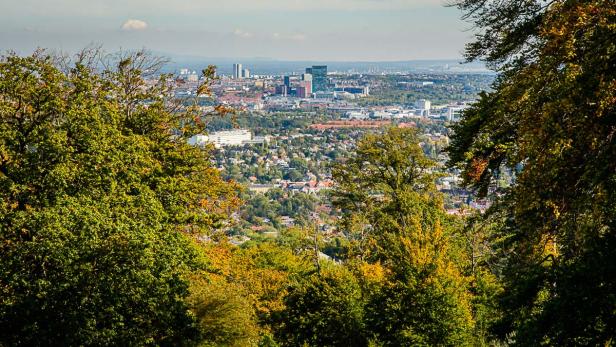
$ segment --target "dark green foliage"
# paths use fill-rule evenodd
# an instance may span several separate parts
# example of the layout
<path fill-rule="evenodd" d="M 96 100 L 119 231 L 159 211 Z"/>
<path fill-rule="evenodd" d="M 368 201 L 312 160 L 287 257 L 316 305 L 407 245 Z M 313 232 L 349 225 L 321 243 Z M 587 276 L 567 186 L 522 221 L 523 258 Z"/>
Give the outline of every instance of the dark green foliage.
<path fill-rule="evenodd" d="M 468 314 L 465 307 L 461 306 L 456 297 L 447 286 L 454 283 L 440 283 L 429 280 L 428 274 L 422 275 L 417 274 L 404 281 L 398 281 L 391 283 L 386 283 L 377 292 L 372 294 L 366 309 L 366 325 L 371 333 L 384 345 L 389 346 L 460 346 L 469 345 Z"/>
<path fill-rule="evenodd" d="M 500 241 L 494 244 L 495 256 L 500 259 L 496 274 L 502 276 L 505 287 L 502 298 L 503 319 L 496 328 L 503 338 L 508 335 L 519 345 L 610 345 L 616 336 L 615 258 L 616 182 L 616 33 L 616 5 L 613 1 L 597 0 L 519 1 L 501 2 L 466 0 L 457 3 L 478 28 L 478 40 L 467 47 L 468 59 L 485 59 L 501 74 L 494 84 L 494 91 L 482 95 L 480 101 L 467 111 L 455 131 L 450 150 L 451 164 L 462 168 L 466 182 L 484 195 L 489 193 L 504 166 L 515 170 L 515 183 L 486 217 L 486 222 L 498 225 L 493 238 Z"/>
<path fill-rule="evenodd" d="M 195 315 L 199 326 L 202 340 L 200 346 L 234 346 L 241 347 L 255 345 L 258 338 L 258 330 L 253 308 L 241 287 L 233 284 L 214 284 L 202 282 L 195 282 L 187 301 Z"/>
<path fill-rule="evenodd" d="M 195 263 L 190 244 L 180 234 L 160 228 L 160 216 L 154 207 L 140 212 L 138 216 L 131 216 L 125 212 L 149 204 L 155 205 L 155 201 L 131 197 L 98 201 L 85 197 L 60 199 L 55 206 L 33 211 L 13 214 L 10 227 L 4 227 L 1 277 L 3 285 L 3 297 L 0 309 L 1 340 L 8 345 L 109 345 L 128 344 L 135 345 L 147 343 L 172 344 L 197 338 L 198 332 L 181 298 L 188 293 L 187 282 L 180 277 L 188 264 Z"/>
<path fill-rule="evenodd" d="M 291 287 L 285 299 L 286 309 L 278 316 L 279 327 L 277 331 L 277 336 L 281 344 L 287 346 L 301 346 L 305 344 L 312 346 L 367 346 L 363 325 L 363 308 L 361 291 L 356 279 L 345 268 L 334 265 L 330 265 L 323 268 L 319 274 L 314 274 L 300 281 Z"/>

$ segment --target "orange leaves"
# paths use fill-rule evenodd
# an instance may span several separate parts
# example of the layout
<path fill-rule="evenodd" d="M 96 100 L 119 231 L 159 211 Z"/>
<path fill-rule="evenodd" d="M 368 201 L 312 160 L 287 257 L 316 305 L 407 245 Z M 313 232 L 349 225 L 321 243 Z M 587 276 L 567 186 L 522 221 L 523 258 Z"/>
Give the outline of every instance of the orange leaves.
<path fill-rule="evenodd" d="M 210 202 L 208 199 L 201 199 L 199 202 L 199 206 L 202 208 L 210 210 L 212 204 Z"/>
<path fill-rule="evenodd" d="M 488 160 L 481 157 L 477 157 L 472 159 L 469 169 L 466 172 L 467 179 L 471 182 L 478 183 L 483 175 L 488 165 Z"/>

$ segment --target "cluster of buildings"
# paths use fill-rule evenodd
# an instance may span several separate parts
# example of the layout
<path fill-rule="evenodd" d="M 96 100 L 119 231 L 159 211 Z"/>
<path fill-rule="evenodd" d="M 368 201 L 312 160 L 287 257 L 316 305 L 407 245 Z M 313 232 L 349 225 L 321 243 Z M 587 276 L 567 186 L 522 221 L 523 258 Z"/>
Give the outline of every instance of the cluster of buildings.
<path fill-rule="evenodd" d="M 289 75 L 283 77 L 283 84 L 275 86 L 275 95 L 285 96 L 293 96 L 301 98 L 310 98 L 313 93 L 317 91 L 316 86 L 314 83 L 314 75 L 307 72 L 299 76 L 287 76 Z M 325 69 L 326 72 L 326 66 Z"/>
<path fill-rule="evenodd" d="M 327 92 L 329 87 L 329 81 L 327 75 L 327 66 L 322 65 L 306 68 L 305 73 L 301 74 L 301 76 L 293 76 L 287 75 L 283 77 L 283 84 L 275 86 L 275 94 L 283 96 L 293 96 L 301 98 L 309 98 L 314 94 L 321 92 Z"/>
<path fill-rule="evenodd" d="M 345 118 L 352 120 L 381 120 L 404 119 L 411 119 L 428 118 L 451 122 L 456 122 L 460 119 L 462 111 L 468 107 L 467 103 L 461 102 L 438 105 L 432 105 L 431 101 L 425 99 L 421 99 L 415 102 L 414 107 L 405 107 L 397 106 L 381 107 L 363 108 L 347 109 L 345 113 Z"/>
<path fill-rule="evenodd" d="M 200 78 L 194 70 L 182 69 L 175 81 L 174 92 L 177 97 L 193 100 L 205 111 L 217 104 L 228 105 L 241 112 L 240 116 L 248 119 L 242 123 L 245 129 L 231 129 L 231 124 L 222 123 L 211 126 L 208 135 L 197 135 L 188 140 L 192 145 L 217 147 L 211 159 L 225 179 L 231 179 L 246 186 L 250 197 L 241 213 L 256 215 L 250 199 L 255 198 L 255 207 L 263 201 L 263 197 L 256 198 L 261 193 L 265 193 L 269 208 L 276 208 L 277 219 L 266 215 L 243 221 L 240 229 L 267 233 L 276 228 L 304 223 L 302 218 L 309 210 L 320 214 L 319 227 L 328 226 L 334 230 L 337 216 L 328 197 L 322 191 L 332 188 L 331 164 L 353 154 L 358 140 L 367 132 L 377 132 L 386 127 L 416 127 L 422 131 L 422 149 L 441 166 L 448 160 L 442 151 L 448 144 L 448 122 L 457 121 L 467 104 L 462 101 L 467 85 L 481 83 L 482 79 L 465 76 L 417 75 L 408 76 L 396 75 L 384 76 L 330 72 L 327 65 L 316 65 L 290 73 L 263 76 L 255 65 L 254 74 L 242 64 L 236 62 L 231 73 L 227 72 L 211 84 L 212 95 L 197 95 Z M 485 210 L 490 202 L 479 200 L 460 186 L 458 172 L 443 172 L 448 174 L 437 181 L 437 188 L 448 196 L 446 206 L 450 214 L 463 214 L 472 209 Z M 307 197 L 313 202 L 307 207 L 295 208 L 295 203 Z M 369 98 L 363 98 L 371 93 L 375 94 Z"/>
<path fill-rule="evenodd" d="M 192 71 L 188 69 L 184 68 L 180 69 L 179 78 L 188 82 L 194 83 L 198 82 L 199 78 L 199 76 L 196 71 Z"/>
<path fill-rule="evenodd" d="M 305 73 L 298 75 L 287 75 L 283 77 L 283 84 L 275 86 L 275 95 L 287 97 L 288 96 L 305 99 L 309 98 L 322 99 L 334 99 L 345 96 L 354 96 L 358 95 L 363 96 L 369 95 L 369 86 L 337 86 L 331 82 L 328 76 L 328 67 L 325 65 L 315 65 L 305 69 Z"/>
<path fill-rule="evenodd" d="M 250 70 L 246 68 L 243 68 L 243 65 L 239 63 L 235 63 L 237 64 L 233 64 L 233 79 L 237 80 L 245 78 L 250 78 L 251 76 Z"/>

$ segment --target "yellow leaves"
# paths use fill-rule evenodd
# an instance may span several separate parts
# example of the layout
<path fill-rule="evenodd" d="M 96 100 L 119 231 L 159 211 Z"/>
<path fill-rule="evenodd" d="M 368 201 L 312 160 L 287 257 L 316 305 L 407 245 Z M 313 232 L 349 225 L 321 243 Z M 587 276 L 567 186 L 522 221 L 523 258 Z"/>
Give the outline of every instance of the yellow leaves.
<path fill-rule="evenodd" d="M 433 248 L 427 245 L 421 245 L 421 244 L 412 242 L 409 238 L 405 238 L 401 240 L 405 247 L 408 253 L 408 261 L 416 267 L 422 269 L 428 266 L 435 265 L 435 261 L 437 260 L 436 254 L 433 252 Z"/>
<path fill-rule="evenodd" d="M 548 151 L 554 156 L 562 156 L 563 153 L 572 148 L 572 144 L 573 140 L 571 139 L 562 139 L 552 146 L 552 148 Z"/>
<path fill-rule="evenodd" d="M 11 156 L 9 150 L 4 145 L 0 145 L 0 162 L 4 164 L 7 164 L 11 162 Z"/>
<path fill-rule="evenodd" d="M 549 235 L 544 235 L 542 244 L 544 245 L 542 250 L 544 255 L 547 256 L 551 256 L 555 258 L 559 256 L 558 244 L 557 244 L 555 236 Z"/>
<path fill-rule="evenodd" d="M 564 36 L 566 32 L 566 28 L 562 27 L 556 27 L 552 26 L 552 27 L 543 28 L 542 33 L 545 36 Z"/>
<path fill-rule="evenodd" d="M 572 63 L 567 63 L 565 66 L 565 75 L 566 81 L 570 83 L 575 81 L 582 73 L 582 69 L 581 65 Z"/>
<path fill-rule="evenodd" d="M 378 262 L 373 264 L 362 262 L 359 266 L 358 270 L 359 270 L 361 277 L 369 283 L 378 284 L 384 282 L 389 271 Z"/>
<path fill-rule="evenodd" d="M 597 101 L 597 108 L 596 117 L 602 117 L 608 114 L 609 110 L 613 108 L 616 103 L 616 79 L 606 80 L 602 75 L 599 85 L 595 94 L 595 98 Z M 616 26 L 613 30 L 616 31 Z M 616 51 L 616 46 L 614 48 Z"/>
<path fill-rule="evenodd" d="M 557 219 L 560 217 L 560 207 L 552 201 L 547 201 L 546 204 L 546 206 L 550 208 L 552 211 L 554 218 Z"/>
<path fill-rule="evenodd" d="M 219 243 L 217 244 L 210 244 L 206 245 L 202 248 L 206 258 L 210 263 L 209 271 L 217 281 L 224 281 L 232 272 L 232 247 L 226 243 Z"/>
<path fill-rule="evenodd" d="M 260 315 L 266 315 L 284 309 L 283 299 L 286 294 L 289 283 L 289 277 L 294 271 L 299 259 L 292 255 L 290 250 L 273 245 L 263 244 L 245 249 L 241 249 L 224 242 L 223 243 L 202 245 L 203 253 L 209 264 L 208 271 L 205 276 L 212 282 L 222 286 L 234 287 L 236 291 L 240 291 L 245 298 Z"/>

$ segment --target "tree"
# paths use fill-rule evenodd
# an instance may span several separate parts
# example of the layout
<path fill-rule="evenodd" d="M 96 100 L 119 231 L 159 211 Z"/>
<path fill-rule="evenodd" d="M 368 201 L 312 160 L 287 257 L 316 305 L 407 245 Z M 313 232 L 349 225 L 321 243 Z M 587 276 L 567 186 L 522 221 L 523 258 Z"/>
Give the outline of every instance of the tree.
<path fill-rule="evenodd" d="M 366 326 L 377 340 L 387 345 L 462 345 L 469 342 L 473 323 L 468 293 L 466 289 L 467 281 L 453 261 L 450 238 L 452 234 L 451 222 L 445 213 L 441 195 L 436 191 L 433 170 L 436 164 L 424 156 L 416 130 L 412 129 L 391 128 L 383 135 L 367 135 L 359 141 L 356 155 L 335 168 L 333 175 L 338 185 L 333 194 L 334 204 L 343 210 L 346 219 L 351 219 L 347 226 L 357 227 L 365 239 L 362 251 L 364 260 L 384 267 L 386 275 L 381 285 L 367 293 Z M 350 234 L 358 230 L 345 230 Z"/>
<path fill-rule="evenodd" d="M 285 346 L 366 346 L 367 342 L 363 327 L 363 307 L 361 290 L 356 280 L 350 272 L 341 266 L 331 264 L 322 269 L 320 273 L 308 276 L 290 287 L 284 301 L 286 307 L 279 315 L 276 333 L 279 343 Z"/>
<path fill-rule="evenodd" d="M 195 314 L 201 335 L 200 346 L 236 346 L 240 347 L 251 346 L 256 346 L 259 339 L 258 328 L 251 303 L 245 295 L 244 289 L 237 285 L 221 282 L 209 283 L 202 280 L 194 280 L 190 295 L 187 299 L 187 303 Z"/>
<path fill-rule="evenodd" d="M 466 47 L 468 60 L 482 59 L 499 73 L 491 92 L 483 93 L 477 103 L 465 112 L 461 122 L 456 126 L 449 151 L 452 165 L 462 168 L 466 183 L 485 196 L 490 193 L 503 168 L 515 171 L 514 184 L 485 217 L 485 222 L 497 224 L 495 251 L 503 266 L 494 272 L 502 278 L 505 288 L 502 298 L 503 320 L 495 327 L 503 337 L 509 336 L 518 345 L 610 345 L 616 336 L 616 297 L 616 268 L 614 264 L 616 245 L 615 221 L 616 181 L 616 98 L 616 54 L 613 47 L 616 37 L 616 6 L 613 1 L 602 0 L 582 1 L 573 0 L 496 2 L 476 0 L 464 0 L 456 2 L 477 29 L 477 40 Z"/>
<path fill-rule="evenodd" d="M 184 300 L 189 290 L 188 273 L 205 266 L 191 235 L 207 232 L 222 224 L 236 204 L 234 186 L 224 182 L 209 162 L 207 151 L 189 146 L 185 139 L 200 129 L 201 119 L 194 108 L 170 110 L 169 87 L 166 75 L 154 80 L 154 74 L 162 62 L 140 52 L 105 58 L 97 50 L 86 50 L 76 57 L 74 64 L 68 65 L 41 51 L 27 57 L 9 55 L 0 59 L 0 345 L 166 345 L 199 341 L 200 332 Z M 101 61 L 107 66 L 101 74 L 96 69 Z M 147 75 L 156 83 L 146 84 L 143 75 Z M 206 75 L 212 76 L 214 70 L 208 69 Z"/>
<path fill-rule="evenodd" d="M 311 264 L 301 256 L 296 255 L 288 245 L 280 245 L 269 239 L 261 242 L 252 240 L 243 244 L 241 248 L 223 241 L 202 245 L 205 257 L 209 260 L 207 276 L 195 276 L 189 301 L 197 314 L 206 342 L 217 345 L 256 345 L 255 334 L 260 336 L 260 345 L 270 345 L 275 342 L 272 338 L 272 326 L 276 315 L 285 308 L 284 300 L 292 276 L 302 278 L 312 270 Z"/>

